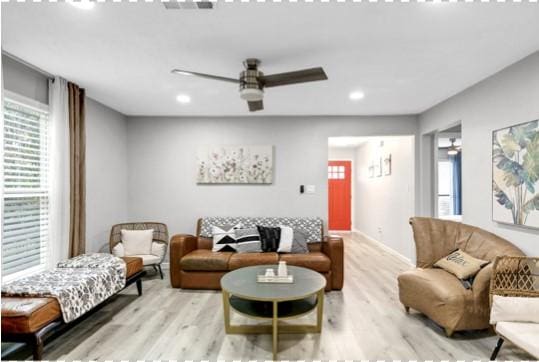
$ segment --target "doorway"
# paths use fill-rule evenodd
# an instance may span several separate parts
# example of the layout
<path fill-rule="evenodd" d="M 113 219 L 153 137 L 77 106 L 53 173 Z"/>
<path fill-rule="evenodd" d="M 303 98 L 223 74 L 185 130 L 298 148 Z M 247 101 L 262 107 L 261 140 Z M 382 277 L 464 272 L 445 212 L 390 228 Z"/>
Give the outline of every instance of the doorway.
<path fill-rule="evenodd" d="M 436 184 L 435 203 L 436 216 L 440 218 L 460 221 L 462 217 L 462 139 L 461 124 L 439 131 L 436 138 L 435 158 L 436 162 Z"/>
<path fill-rule="evenodd" d="M 348 160 L 329 160 L 328 164 L 328 224 L 329 230 L 340 231 L 350 231 L 352 226 L 351 204 L 352 194 L 351 188 L 352 184 L 352 162 Z"/>

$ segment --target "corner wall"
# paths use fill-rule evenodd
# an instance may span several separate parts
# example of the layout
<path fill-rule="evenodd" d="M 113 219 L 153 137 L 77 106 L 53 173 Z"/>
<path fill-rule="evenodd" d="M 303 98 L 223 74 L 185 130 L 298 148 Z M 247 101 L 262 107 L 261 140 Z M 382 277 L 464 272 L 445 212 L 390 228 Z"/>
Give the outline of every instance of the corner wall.
<path fill-rule="evenodd" d="M 420 135 L 442 129 L 459 121 L 462 121 L 463 159 L 462 171 L 463 183 L 463 222 L 481 227 L 508 239 L 529 255 L 539 255 L 539 231 L 496 223 L 491 218 L 491 172 L 492 132 L 497 129 L 534 120 L 539 118 L 539 53 L 538 51 L 481 82 L 454 96 L 420 115 Z M 429 146 L 427 137 L 421 137 L 421 184 L 423 190 L 427 190 L 432 174 L 428 158 Z M 422 214 L 429 215 L 428 205 L 432 203 L 432 196 L 429 191 L 423 191 L 421 195 Z"/>
<path fill-rule="evenodd" d="M 86 209 L 86 251 L 93 252 L 103 250 L 108 252 L 108 242 L 111 225 L 126 221 L 128 217 L 127 198 L 127 177 L 128 173 L 127 162 L 127 121 L 124 115 L 90 98 L 86 98 Z"/>

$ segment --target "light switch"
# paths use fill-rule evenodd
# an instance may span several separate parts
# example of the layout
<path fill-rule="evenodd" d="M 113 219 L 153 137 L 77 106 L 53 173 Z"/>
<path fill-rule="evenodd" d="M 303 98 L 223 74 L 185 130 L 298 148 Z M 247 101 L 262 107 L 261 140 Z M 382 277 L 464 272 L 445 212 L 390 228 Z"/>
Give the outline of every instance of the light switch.
<path fill-rule="evenodd" d="M 305 190 L 306 194 L 314 194 L 316 192 L 316 188 L 315 185 L 306 185 Z"/>

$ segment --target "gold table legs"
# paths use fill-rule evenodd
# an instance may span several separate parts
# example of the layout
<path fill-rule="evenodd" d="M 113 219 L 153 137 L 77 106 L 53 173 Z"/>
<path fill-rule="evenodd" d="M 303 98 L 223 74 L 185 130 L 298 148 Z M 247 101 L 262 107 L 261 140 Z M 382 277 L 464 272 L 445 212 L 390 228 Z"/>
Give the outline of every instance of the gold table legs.
<path fill-rule="evenodd" d="M 323 316 L 324 288 L 316 293 L 317 299 L 315 308 L 317 312 L 317 319 L 314 325 L 309 324 L 279 325 L 278 308 L 278 301 L 273 301 L 272 321 L 271 325 L 231 325 L 230 318 L 230 293 L 224 290 L 222 292 L 225 329 L 226 334 L 272 334 L 272 348 L 273 360 L 277 360 L 278 346 L 278 333 L 288 334 L 309 333 L 320 333 L 322 328 Z M 302 314 L 296 317 L 304 316 Z M 294 317 L 288 317 L 288 319 Z"/>

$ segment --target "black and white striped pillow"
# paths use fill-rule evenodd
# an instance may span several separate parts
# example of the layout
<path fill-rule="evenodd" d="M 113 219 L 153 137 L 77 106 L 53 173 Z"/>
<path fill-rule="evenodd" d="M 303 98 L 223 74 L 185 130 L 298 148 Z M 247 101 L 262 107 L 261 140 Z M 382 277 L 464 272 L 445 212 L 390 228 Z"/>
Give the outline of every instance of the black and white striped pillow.
<path fill-rule="evenodd" d="M 242 229 L 235 229 L 236 245 L 236 251 L 239 253 L 247 253 L 262 252 L 260 236 L 258 232 L 257 228 L 246 228 Z"/>

